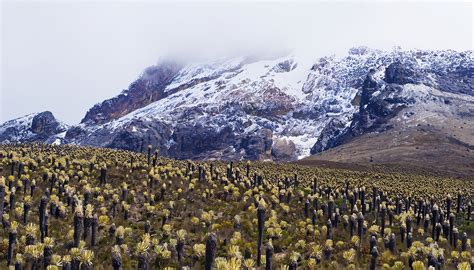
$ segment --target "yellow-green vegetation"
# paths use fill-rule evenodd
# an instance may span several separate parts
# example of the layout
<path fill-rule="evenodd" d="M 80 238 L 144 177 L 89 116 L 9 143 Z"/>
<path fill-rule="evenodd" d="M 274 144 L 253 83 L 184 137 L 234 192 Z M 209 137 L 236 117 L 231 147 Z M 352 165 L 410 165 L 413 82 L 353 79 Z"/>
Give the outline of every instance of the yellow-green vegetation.
<path fill-rule="evenodd" d="M 0 145 L 0 211 L 2 224 L 0 228 L 0 269 L 7 269 L 7 265 L 21 269 L 194 269 L 426 269 L 430 266 L 443 269 L 471 269 L 473 262 L 471 242 L 474 232 L 471 212 L 474 184 L 472 180 L 379 171 L 375 172 L 317 168 L 267 162 L 204 162 L 167 159 L 154 155 L 115 150 L 68 146 L 30 145 Z"/>

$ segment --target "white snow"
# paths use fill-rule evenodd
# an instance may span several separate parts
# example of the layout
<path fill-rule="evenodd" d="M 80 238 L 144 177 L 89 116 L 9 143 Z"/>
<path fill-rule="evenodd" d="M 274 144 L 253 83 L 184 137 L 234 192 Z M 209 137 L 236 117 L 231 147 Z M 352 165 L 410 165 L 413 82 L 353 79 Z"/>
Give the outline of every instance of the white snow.
<path fill-rule="evenodd" d="M 279 139 L 283 139 L 291 141 L 295 144 L 296 148 L 297 156 L 298 159 L 301 159 L 310 155 L 310 151 L 313 146 L 317 141 L 317 137 L 312 136 L 307 134 L 303 135 L 297 136 L 273 136 Z"/>
<path fill-rule="evenodd" d="M 225 72 L 233 70 L 237 68 L 241 65 L 244 60 L 243 56 L 237 58 L 225 59 L 225 58 L 215 61 L 207 63 L 193 63 L 189 64 L 182 69 L 176 76 L 174 80 L 165 88 L 165 92 L 179 87 L 195 80 L 212 77 L 218 76 Z"/>
<path fill-rule="evenodd" d="M 61 143 L 61 141 L 58 137 L 57 140 L 56 138 L 52 144 L 53 145 L 60 145 Z"/>
<path fill-rule="evenodd" d="M 421 69 L 427 71 L 436 69 L 443 72 L 456 64 L 467 65 L 459 54 L 453 51 L 429 52 L 417 50 L 405 51 L 398 49 L 391 51 L 372 50 L 367 48 L 355 48 L 349 55 L 324 57 L 316 61 L 296 53 L 270 60 L 249 61 L 247 57 L 226 58 L 200 63 L 189 63 L 176 75 L 171 83 L 166 87 L 165 92 L 173 91 L 175 93 L 103 125 L 83 124 L 77 125 L 91 133 L 105 129 L 110 132 L 130 126 L 132 132 L 144 132 L 131 124 L 133 120 L 150 121 L 159 121 L 174 127 L 179 121 L 191 125 L 199 124 L 219 129 L 229 126 L 247 134 L 263 128 L 272 128 L 274 138 L 291 140 L 296 146 L 298 158 L 307 157 L 324 127 L 333 119 L 337 119 L 347 127 L 351 124 L 353 114 L 359 109 L 351 103 L 360 89 L 360 84 L 370 68 L 375 68 L 375 80 L 382 80 L 386 66 L 400 59 L 414 59 Z M 426 106 L 437 106 L 427 101 L 429 96 L 459 98 L 463 95 L 447 93 L 426 86 L 416 85 L 406 85 L 402 95 L 426 101 Z M 32 121 L 34 115 L 0 126 L 0 134 L 10 125 L 21 125 Z M 290 63 L 291 67 L 288 71 L 278 67 L 279 63 Z M 428 72 L 428 78 L 435 85 L 435 77 Z M 166 146 L 169 147 L 176 142 L 169 140 Z M 469 59 L 473 52 L 466 52 Z M 461 97 L 472 100 L 471 96 Z M 267 111 L 273 112 L 268 116 Z"/>

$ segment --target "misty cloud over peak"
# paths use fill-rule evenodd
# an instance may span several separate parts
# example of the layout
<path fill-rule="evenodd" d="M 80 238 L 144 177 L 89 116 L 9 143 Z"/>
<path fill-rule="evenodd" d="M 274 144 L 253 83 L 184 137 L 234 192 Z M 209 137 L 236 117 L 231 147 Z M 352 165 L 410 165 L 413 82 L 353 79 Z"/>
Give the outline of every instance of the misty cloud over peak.
<path fill-rule="evenodd" d="M 217 58 L 256 55 L 263 57 L 287 54 L 291 52 L 313 61 L 324 55 L 345 55 L 351 47 L 363 45 L 373 48 L 390 49 L 395 45 L 403 48 L 468 50 L 472 48 L 472 3 L 464 2 L 451 3 L 365 2 L 256 2 L 153 2 L 149 1 L 131 2 L 108 1 L 104 2 L 19 2 L 7 1 L 2 4 L 2 73 L 0 122 L 36 111 L 50 110 L 70 124 L 77 123 L 86 109 L 98 102 L 117 94 L 142 73 L 145 67 L 155 64 L 162 59 L 174 59 L 180 61 L 206 61 Z M 22 106 L 18 106 L 18 100 L 22 100 Z"/>

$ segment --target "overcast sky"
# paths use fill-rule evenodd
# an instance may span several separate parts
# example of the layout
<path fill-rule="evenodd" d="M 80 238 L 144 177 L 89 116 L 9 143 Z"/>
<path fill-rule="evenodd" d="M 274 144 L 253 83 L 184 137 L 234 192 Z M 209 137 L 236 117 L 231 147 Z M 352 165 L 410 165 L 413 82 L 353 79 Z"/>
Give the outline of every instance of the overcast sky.
<path fill-rule="evenodd" d="M 92 105 L 117 94 L 124 89 L 148 66 L 169 55 L 179 55 L 190 59 L 242 54 L 252 51 L 277 51 L 291 49 L 314 58 L 327 54 L 345 54 L 350 47 L 362 45 L 383 49 L 399 46 L 403 48 L 472 50 L 473 41 L 472 32 L 473 3 L 469 2 L 390 2 L 384 1 L 358 3 L 329 1 L 325 2 L 261 1 L 257 3 L 248 1 L 194 2 L 105 1 L 101 2 L 83 1 L 0 1 L 1 15 L 1 32 L 0 123 L 36 111 L 51 110 L 57 118 L 70 124 L 77 124 Z"/>

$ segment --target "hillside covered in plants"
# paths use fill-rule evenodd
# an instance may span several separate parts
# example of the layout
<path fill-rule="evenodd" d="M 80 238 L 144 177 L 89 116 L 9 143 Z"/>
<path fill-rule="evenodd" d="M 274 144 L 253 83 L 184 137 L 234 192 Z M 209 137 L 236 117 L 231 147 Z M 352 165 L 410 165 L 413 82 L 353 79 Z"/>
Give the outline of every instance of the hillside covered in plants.
<path fill-rule="evenodd" d="M 270 162 L 236 162 L 175 160 L 161 157 L 150 146 L 147 154 L 117 150 L 84 147 L 35 144 L 0 145 L 0 269 L 139 269 L 416 269 L 472 269 L 473 263 L 471 242 L 474 235 L 474 222 L 471 214 L 474 191 L 474 179 L 462 179 L 378 170 L 359 171 L 321 168 Z"/>

